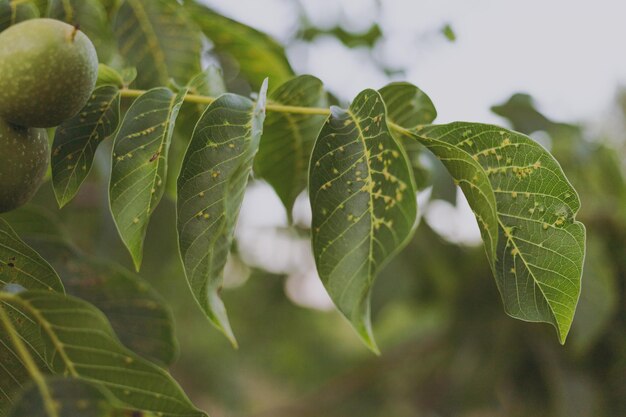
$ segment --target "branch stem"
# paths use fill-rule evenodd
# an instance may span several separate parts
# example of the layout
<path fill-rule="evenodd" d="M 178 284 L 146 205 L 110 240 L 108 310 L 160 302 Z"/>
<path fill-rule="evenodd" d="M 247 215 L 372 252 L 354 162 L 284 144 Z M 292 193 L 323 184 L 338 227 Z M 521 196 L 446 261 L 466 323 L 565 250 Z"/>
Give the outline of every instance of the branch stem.
<path fill-rule="evenodd" d="M 304 107 L 283 105 L 269 102 L 266 106 L 266 110 L 269 112 L 311 115 L 321 115 L 326 116 L 330 115 L 330 109 L 317 107 Z M 184 101 L 192 103 L 203 104 L 210 104 L 216 100 L 216 98 L 207 96 L 192 94 L 186 94 Z M 122 98 L 136 98 L 145 93 L 147 91 L 134 89 L 124 89 L 120 90 Z M 402 134 L 409 134 L 408 130 L 390 121 L 387 122 L 390 129 L 394 130 Z"/>

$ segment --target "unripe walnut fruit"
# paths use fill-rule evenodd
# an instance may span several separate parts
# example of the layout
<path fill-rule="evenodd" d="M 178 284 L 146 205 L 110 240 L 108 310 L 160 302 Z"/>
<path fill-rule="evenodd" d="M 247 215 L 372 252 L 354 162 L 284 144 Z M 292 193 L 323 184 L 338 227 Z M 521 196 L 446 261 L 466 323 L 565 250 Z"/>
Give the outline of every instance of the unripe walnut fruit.
<path fill-rule="evenodd" d="M 51 127 L 59 125 L 79 112 L 87 102 L 95 86 L 98 68 L 98 58 L 93 44 L 85 34 L 73 26 L 57 20 L 44 18 L 27 20 L 11 27 L 0 34 L 0 117 L 13 124 L 31 127 Z"/>
<path fill-rule="evenodd" d="M 29 201 L 40 186 L 47 169 L 49 158 L 48 136 L 45 129 L 29 128 L 13 125 L 0 118 L 0 213 L 16 209 Z"/>

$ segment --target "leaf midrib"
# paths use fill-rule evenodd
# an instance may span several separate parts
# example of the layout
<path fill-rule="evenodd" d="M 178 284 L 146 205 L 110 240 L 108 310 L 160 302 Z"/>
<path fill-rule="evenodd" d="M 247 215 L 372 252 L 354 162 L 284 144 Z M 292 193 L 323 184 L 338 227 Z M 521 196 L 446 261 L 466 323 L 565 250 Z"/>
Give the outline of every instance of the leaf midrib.
<path fill-rule="evenodd" d="M 369 238 L 368 265 L 368 280 L 370 280 L 372 276 L 372 267 L 374 260 L 372 256 L 373 252 L 374 220 L 376 217 L 374 213 L 374 204 L 372 192 L 368 191 L 369 203 L 367 211 L 369 214 L 370 219 Z M 357 129 L 360 138 L 362 138 L 363 154 L 363 158 L 367 167 L 367 173 L 368 185 L 372 184 L 372 170 L 369 158 L 367 157 L 368 151 L 365 134 L 360 124 L 360 120 L 349 108 L 347 112 L 353 120 Z M 354 194 L 358 194 L 358 192 Z"/>

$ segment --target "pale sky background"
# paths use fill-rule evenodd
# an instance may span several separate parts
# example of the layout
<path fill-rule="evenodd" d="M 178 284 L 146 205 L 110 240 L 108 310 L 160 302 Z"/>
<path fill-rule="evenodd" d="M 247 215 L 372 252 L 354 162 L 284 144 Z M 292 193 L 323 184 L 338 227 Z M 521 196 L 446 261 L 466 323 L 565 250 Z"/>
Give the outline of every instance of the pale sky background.
<path fill-rule="evenodd" d="M 378 88 L 392 80 L 375 65 L 376 59 L 406 71 L 406 76 L 396 78 L 415 83 L 432 98 L 438 110 L 438 123 L 459 120 L 503 124 L 503 120 L 490 112 L 490 106 L 503 102 L 516 92 L 530 92 L 544 113 L 559 121 L 579 121 L 600 129 L 607 121 L 617 87 L 626 84 L 626 0 L 337 0 L 204 0 L 215 10 L 270 34 L 282 43 L 288 43 L 287 53 L 296 72 L 313 74 L 323 80 L 328 90 L 347 102 L 364 88 Z M 286 215 L 279 200 L 267 184 L 257 182 L 246 196 L 237 235 L 242 256 L 248 264 L 288 275 L 285 286 L 286 293 L 296 303 L 313 308 L 330 309 L 332 305 L 316 274 L 309 242 L 280 227 L 286 226 Z M 443 201 L 428 201 L 428 195 L 420 195 L 420 208 L 425 220 L 445 239 L 459 244 L 473 246 L 481 243 L 478 228 L 464 196 L 460 192 L 456 206 Z M 377 21 L 385 36 L 374 49 L 373 55 L 367 49 L 349 49 L 332 37 L 318 38 L 312 43 L 292 42 L 298 23 L 299 4 L 303 6 L 308 20 L 319 27 L 331 28 L 339 24 L 349 31 L 365 31 Z M 297 204 L 294 216 L 303 224 L 310 222 L 310 208 L 304 196 Z M 440 32 L 444 24 L 450 24 L 457 36 L 456 42 L 450 43 Z"/>
<path fill-rule="evenodd" d="M 385 38 L 376 48 L 375 54 L 387 62 L 407 70 L 406 80 L 414 83 L 430 95 L 439 110 L 439 121 L 465 120 L 487 122 L 501 122 L 489 112 L 489 107 L 506 99 L 514 92 L 523 91 L 532 94 L 548 115 L 565 120 L 598 120 L 608 108 L 618 83 L 626 84 L 626 1 L 619 0 L 299 0 L 204 0 L 218 11 L 266 32 L 283 42 L 290 40 L 297 27 L 297 3 L 303 4 L 310 22 L 322 27 L 331 27 L 338 24 L 349 30 L 366 30 L 375 21 L 381 25 Z M 330 90 L 348 100 L 364 88 L 382 86 L 390 80 L 378 70 L 364 50 L 350 50 L 332 38 L 322 38 L 311 44 L 290 46 L 287 51 L 297 72 L 314 74 L 322 79 Z M 450 23 L 459 39 L 451 44 L 439 32 L 445 23 Z M 381 11 L 377 15 L 376 3 L 381 4 Z"/>

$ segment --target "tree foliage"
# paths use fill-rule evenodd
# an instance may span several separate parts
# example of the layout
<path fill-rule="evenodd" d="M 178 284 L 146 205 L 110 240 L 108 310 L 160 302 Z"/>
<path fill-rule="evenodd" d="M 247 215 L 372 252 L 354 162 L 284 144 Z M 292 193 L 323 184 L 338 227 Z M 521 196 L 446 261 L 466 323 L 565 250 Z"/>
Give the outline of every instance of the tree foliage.
<path fill-rule="evenodd" d="M 290 218 L 296 198 L 307 189 L 313 214 L 310 235 L 317 271 L 329 295 L 369 348 L 377 352 L 370 316 L 371 291 L 378 274 L 412 240 L 418 221 L 414 154 L 431 153 L 448 170 L 472 207 L 483 237 L 488 262 L 508 314 L 522 320 L 552 323 L 562 344 L 566 340 L 579 298 L 585 250 L 585 228 L 575 219 L 580 207 L 579 197 L 552 155 L 526 135 L 495 126 L 462 122 L 435 126 L 436 108 L 424 91 L 406 82 L 360 92 L 346 108 L 330 107 L 322 81 L 310 75 L 295 76 L 282 47 L 270 37 L 192 1 L 156 0 L 88 1 L 13 2 L 0 0 L 0 30 L 24 19 L 45 15 L 80 25 L 94 41 L 102 63 L 97 87 L 83 111 L 57 128 L 52 149 L 52 185 L 60 208 L 71 203 L 78 195 L 99 153 L 108 152 L 104 175 L 109 181 L 110 214 L 137 270 L 141 269 L 147 233 L 155 222 L 151 217 L 165 194 L 168 179 L 176 178 L 176 220 L 179 251 L 189 289 L 206 317 L 236 345 L 235 336 L 220 295 L 227 258 L 233 249 L 239 212 L 251 175 L 267 181 L 280 197 Z M 0 219 L 0 319 L 4 332 L 0 334 L 2 366 L 0 370 L 0 415 L 62 417 L 80 401 L 93 417 L 139 411 L 161 416 L 203 416 L 164 367 L 172 363 L 176 350 L 168 308 L 147 283 L 130 272 L 83 253 L 61 230 L 50 230 L 56 222 L 24 209 Z M 250 91 L 260 91 L 251 98 L 223 91 L 226 84 L 213 66 L 202 73 L 203 43 L 212 43 L 210 54 L 224 66 L 237 62 Z M 186 151 L 169 152 L 174 140 L 186 144 Z M 25 243 L 12 226 L 31 244 Z"/>

